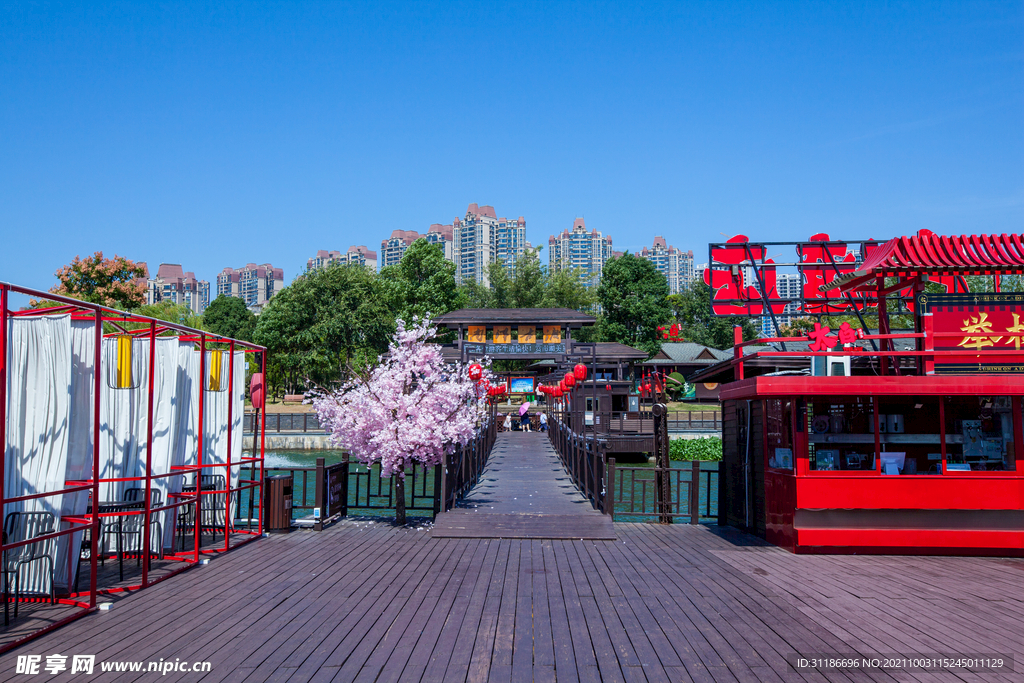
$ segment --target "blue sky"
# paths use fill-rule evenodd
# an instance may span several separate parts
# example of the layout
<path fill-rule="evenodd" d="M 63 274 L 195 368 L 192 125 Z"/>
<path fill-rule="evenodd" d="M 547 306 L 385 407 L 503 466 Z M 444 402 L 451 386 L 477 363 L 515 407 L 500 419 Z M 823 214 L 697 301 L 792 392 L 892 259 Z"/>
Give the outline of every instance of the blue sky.
<path fill-rule="evenodd" d="M 151 263 L 177 262 L 211 282 L 223 267 L 270 261 L 292 279 L 315 251 L 366 243 L 373 250 L 394 229 L 419 229 L 463 215 L 469 202 L 495 205 L 499 215 L 527 217 L 527 238 L 537 245 L 584 215 L 588 226 L 612 235 L 616 249 L 639 249 L 659 233 L 676 246 L 706 253 L 706 244 L 740 232 L 756 239 L 797 240 L 820 231 L 847 238 L 887 237 L 927 228 L 943 234 L 1024 230 L 1024 3 L 647 2 L 643 3 L 288 3 L 14 5 L 0 7 L 0 279 L 42 289 L 54 284 L 53 272 L 76 255 L 102 250 Z"/>

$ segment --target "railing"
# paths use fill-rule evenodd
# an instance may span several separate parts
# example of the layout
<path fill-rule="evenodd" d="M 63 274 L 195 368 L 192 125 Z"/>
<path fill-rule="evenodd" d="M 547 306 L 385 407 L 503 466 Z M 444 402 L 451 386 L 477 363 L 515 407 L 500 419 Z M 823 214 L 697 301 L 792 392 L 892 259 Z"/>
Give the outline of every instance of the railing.
<path fill-rule="evenodd" d="M 293 477 L 292 517 L 312 516 L 315 529 L 321 529 L 324 522 L 336 516 L 370 515 L 394 510 L 397 497 L 395 478 L 381 478 L 379 464 L 368 465 L 350 461 L 346 457 L 339 463 L 327 464 L 323 458 L 318 458 L 316 467 L 275 467 L 266 469 L 266 475 L 289 474 Z M 478 431 L 474 439 L 447 456 L 444 466 L 427 467 L 417 463 L 405 473 L 406 511 L 414 516 L 432 516 L 451 509 L 479 479 L 494 443 L 496 421 L 489 417 Z M 239 517 L 247 507 L 248 500 L 237 506 Z"/>
<path fill-rule="evenodd" d="M 658 404 L 652 412 L 656 467 L 620 467 L 607 454 L 607 442 L 598 436 L 576 434 L 561 419 L 561 414 L 553 412 L 549 418 L 549 439 L 575 484 L 595 509 L 612 516 L 668 523 L 684 520 L 694 525 L 703 520 L 718 519 L 718 499 L 719 463 L 702 463 L 695 461 L 680 467 L 673 467 L 668 457 L 668 430 L 670 423 L 665 406 Z"/>
<path fill-rule="evenodd" d="M 265 413 L 266 432 L 316 432 L 321 433 L 325 431 L 319 424 L 318 416 L 314 413 Z M 243 428 L 245 434 L 252 434 L 253 413 L 247 412 L 244 417 Z"/>
<path fill-rule="evenodd" d="M 705 521 L 718 520 L 718 481 L 720 464 L 716 462 L 689 461 L 667 469 L 659 467 L 617 467 L 611 472 L 614 480 L 609 488 L 613 493 L 612 514 L 617 517 L 629 518 L 634 521 L 659 521 L 660 516 L 668 523 L 680 521 L 695 524 Z M 668 477 L 668 495 L 665 500 L 661 500 L 662 477 Z"/>
<path fill-rule="evenodd" d="M 451 510 L 470 488 L 478 482 L 496 438 L 497 420 L 492 414 L 478 432 L 475 439 L 446 457 L 444 471 L 438 475 L 440 494 L 434 509 L 439 512 Z"/>
<path fill-rule="evenodd" d="M 721 425 L 721 413 L 718 411 L 693 411 L 685 413 L 685 419 L 680 418 L 683 413 L 673 413 L 667 420 L 669 431 L 697 430 L 711 430 L 718 431 Z M 694 420 L 695 415 L 700 416 Z"/>
<path fill-rule="evenodd" d="M 549 424 L 549 437 L 564 466 L 579 490 L 591 503 L 595 509 L 605 512 L 608 501 L 606 494 L 606 469 L 614 460 L 608 461 L 606 457 L 606 442 L 591 435 L 580 435 L 575 433 L 557 419 L 550 419 Z"/>

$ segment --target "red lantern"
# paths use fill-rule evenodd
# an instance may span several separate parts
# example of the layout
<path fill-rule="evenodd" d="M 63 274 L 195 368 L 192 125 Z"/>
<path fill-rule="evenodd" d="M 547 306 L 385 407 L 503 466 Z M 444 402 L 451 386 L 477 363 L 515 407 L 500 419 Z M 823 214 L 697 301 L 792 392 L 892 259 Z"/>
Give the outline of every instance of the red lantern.
<path fill-rule="evenodd" d="M 564 377 L 564 382 L 566 386 L 570 388 L 575 385 L 576 379 L 572 372 L 567 372 Z"/>
<path fill-rule="evenodd" d="M 468 369 L 468 373 L 471 380 L 475 382 L 480 380 L 482 376 L 483 370 L 482 366 L 475 363 L 470 365 Z"/>
<path fill-rule="evenodd" d="M 575 366 L 573 371 L 576 380 L 580 381 L 584 381 L 587 377 L 587 367 L 581 363 Z"/>
<path fill-rule="evenodd" d="M 558 387 L 563 393 L 569 390 L 564 379 L 560 380 Z"/>
<path fill-rule="evenodd" d="M 557 398 L 561 398 L 563 396 L 563 392 L 561 388 L 557 387 L 552 390 L 552 395 Z"/>
<path fill-rule="evenodd" d="M 264 378 L 262 373 L 254 373 L 251 378 L 250 389 L 250 395 L 252 406 L 258 410 L 264 408 L 265 396 Z"/>

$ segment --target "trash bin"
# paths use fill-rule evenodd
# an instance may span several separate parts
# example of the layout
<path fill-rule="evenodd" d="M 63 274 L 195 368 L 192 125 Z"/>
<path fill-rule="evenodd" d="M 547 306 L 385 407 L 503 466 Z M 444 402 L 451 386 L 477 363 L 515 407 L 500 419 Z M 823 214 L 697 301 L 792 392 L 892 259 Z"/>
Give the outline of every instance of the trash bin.
<path fill-rule="evenodd" d="M 293 478 L 292 474 L 269 476 L 265 477 L 264 485 L 266 490 L 264 505 L 266 517 L 265 530 L 269 533 L 288 533 L 291 529 L 292 498 L 293 492 Z"/>

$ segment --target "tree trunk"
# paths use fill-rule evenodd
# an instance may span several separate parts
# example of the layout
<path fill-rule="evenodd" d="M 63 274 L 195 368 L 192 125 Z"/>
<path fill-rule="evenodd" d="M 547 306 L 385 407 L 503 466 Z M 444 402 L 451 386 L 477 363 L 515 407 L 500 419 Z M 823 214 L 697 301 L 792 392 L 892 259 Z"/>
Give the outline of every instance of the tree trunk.
<path fill-rule="evenodd" d="M 405 481 L 404 476 L 404 463 L 395 475 L 396 511 L 396 523 L 402 525 L 406 523 Z"/>

